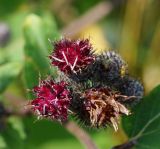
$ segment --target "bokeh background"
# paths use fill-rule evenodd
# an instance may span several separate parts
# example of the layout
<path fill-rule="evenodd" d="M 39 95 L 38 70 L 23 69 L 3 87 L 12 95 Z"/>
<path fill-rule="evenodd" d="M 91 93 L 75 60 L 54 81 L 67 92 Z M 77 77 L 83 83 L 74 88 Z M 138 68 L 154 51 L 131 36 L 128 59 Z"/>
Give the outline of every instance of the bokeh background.
<path fill-rule="evenodd" d="M 127 62 L 129 66 L 129 71 L 131 75 L 143 82 L 146 94 L 160 82 L 160 21 L 160 0 L 110 0 L 106 1 L 96 0 L 14 0 L 0 0 L 0 103 L 0 149 L 69 149 L 73 148 L 78 149 L 82 149 L 83 147 L 76 138 L 58 123 L 45 120 L 37 121 L 35 117 L 26 115 L 24 111 L 24 103 L 33 97 L 26 91 L 38 83 L 39 74 L 45 78 L 46 74 L 56 76 L 55 69 L 50 67 L 47 56 L 52 50 L 52 45 L 49 40 L 53 41 L 63 37 L 74 39 L 83 38 L 89 38 L 95 49 L 98 54 L 104 50 L 113 49 L 120 53 Z M 127 138 L 121 128 L 116 134 L 111 128 L 96 130 L 83 128 L 89 133 L 100 149 L 107 149 L 113 146 L 124 142 Z M 13 117 L 3 114 L 3 109 L 2 104 L 8 109 L 15 113 Z"/>

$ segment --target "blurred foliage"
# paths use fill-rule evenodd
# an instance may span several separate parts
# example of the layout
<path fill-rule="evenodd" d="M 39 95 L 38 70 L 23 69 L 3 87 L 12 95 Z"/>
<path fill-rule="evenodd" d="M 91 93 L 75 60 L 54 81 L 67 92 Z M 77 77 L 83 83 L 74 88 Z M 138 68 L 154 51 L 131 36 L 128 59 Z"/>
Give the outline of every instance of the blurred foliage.
<path fill-rule="evenodd" d="M 14 0 L 10 1 L 2 0 L 0 2 L 0 16 L 3 17 L 3 15 L 10 14 L 14 11 L 22 4 L 24 4 L 22 3 L 26 1 L 24 0 Z"/>
<path fill-rule="evenodd" d="M 94 6 L 99 2 L 101 1 L 99 0 L 87 0 L 89 1 L 81 0 L 74 0 L 73 3 L 74 6 L 76 7 L 79 14 L 83 13 L 89 9 L 89 8 Z"/>
<path fill-rule="evenodd" d="M 0 22 L 6 23 L 9 28 L 11 36 L 4 47 L 0 47 L 0 95 L 1 101 L 11 100 L 5 95 L 11 92 L 18 97 L 27 98 L 33 98 L 25 89 L 31 89 L 38 81 L 40 76 L 44 77 L 51 74 L 54 78 L 56 74 L 56 70 L 50 67 L 48 56 L 52 49 L 52 44 L 47 40 L 49 39 L 52 41 L 61 37 L 60 31 L 73 21 L 78 20 L 78 16 L 82 16 L 93 7 L 102 1 L 94 0 L 67 0 L 69 1 L 61 0 L 14 0 L 10 1 L 4 0 L 0 0 Z M 113 9 L 108 16 L 105 17 L 100 21 L 85 28 L 72 38 L 86 38 L 90 37 L 90 39 L 98 53 L 107 49 L 115 49 L 128 61 L 131 74 L 136 76 L 143 81 L 146 91 L 147 92 L 160 83 L 160 55 L 159 57 L 160 50 L 159 46 L 160 36 L 160 18 L 159 14 L 160 2 L 159 0 L 126 0 L 118 1 L 114 0 L 114 5 L 116 2 L 120 2 L 118 6 L 113 6 Z M 5 126 L 3 128 L 0 120 L 0 128 L 4 129 L 0 133 L 0 148 L 5 149 L 34 149 L 38 148 L 43 149 L 47 149 L 54 148 L 58 149 L 69 148 L 74 148 L 78 149 L 83 148 L 81 144 L 59 124 L 50 122 L 45 120 L 34 122 L 36 118 L 30 117 L 25 118 L 11 117 L 5 121 Z M 123 120 L 125 131 L 128 137 L 135 137 L 143 127 L 147 121 L 151 121 L 152 117 L 156 116 L 159 112 L 158 106 L 160 102 L 159 99 L 159 87 L 158 87 L 144 98 L 140 104 L 135 107 L 133 115 L 128 118 Z M 121 130 L 115 134 L 109 129 L 105 130 L 87 130 L 101 149 L 111 148 L 114 145 L 123 143 L 126 139 L 126 137 Z M 138 140 L 139 144 L 144 145 L 144 141 L 149 143 L 147 145 L 151 148 L 151 143 L 156 149 L 159 144 L 156 138 L 158 138 L 158 134 L 152 134 L 155 139 L 151 139 L 152 135 L 143 135 Z M 157 125 L 159 121 L 158 117 L 155 122 L 146 129 L 144 133 L 152 132 L 153 128 L 160 129 Z M 12 105 L 6 104 L 7 107 L 12 107 Z M 111 4 L 113 4 L 113 1 L 110 0 Z M 138 149 L 143 147 L 137 147 Z"/>
<path fill-rule="evenodd" d="M 24 75 L 24 79 L 26 86 L 26 88 L 30 89 L 34 87 L 38 83 L 40 75 L 43 77 L 47 75 L 55 75 L 54 70 L 50 69 L 49 58 L 46 57 L 49 55 L 49 46 L 47 45 L 52 44 L 47 40 L 57 40 L 58 36 L 59 36 L 55 25 L 53 20 L 51 22 L 52 18 L 50 15 L 46 14 L 41 18 L 33 14 L 30 14 L 26 19 L 24 23 L 24 28 L 25 48 L 25 56 Z"/>

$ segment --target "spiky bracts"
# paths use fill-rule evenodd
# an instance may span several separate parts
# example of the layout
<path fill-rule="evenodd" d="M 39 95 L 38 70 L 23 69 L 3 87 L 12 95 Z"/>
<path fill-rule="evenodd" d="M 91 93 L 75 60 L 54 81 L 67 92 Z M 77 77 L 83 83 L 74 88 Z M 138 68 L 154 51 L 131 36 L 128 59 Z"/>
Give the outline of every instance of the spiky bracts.
<path fill-rule="evenodd" d="M 121 114 L 129 115 L 129 110 L 123 105 L 118 101 L 121 97 L 118 93 L 114 92 L 109 88 L 93 88 L 84 92 L 83 96 L 82 96 L 84 99 L 84 110 L 87 114 L 86 115 L 86 123 L 90 125 L 92 127 L 97 127 L 97 128 L 105 126 L 108 124 L 109 125 L 113 125 L 114 129 L 117 130 L 118 128 L 118 121 Z"/>
<path fill-rule="evenodd" d="M 123 103 L 125 103 L 132 106 L 133 105 L 134 105 L 140 101 L 140 100 L 143 96 L 144 89 L 142 84 L 137 80 L 129 76 L 124 76 L 126 77 L 123 77 L 119 83 L 118 82 L 117 88 L 121 93 L 127 96 L 128 96 L 132 97 L 128 100 Z"/>
<path fill-rule="evenodd" d="M 119 78 L 122 77 L 127 74 L 127 66 L 126 62 L 122 59 L 120 55 L 119 55 L 113 51 L 109 51 L 105 52 L 98 58 L 101 64 L 105 69 L 106 70 L 102 73 L 107 73 L 103 75 L 105 76 L 106 77 L 108 82 Z"/>
<path fill-rule="evenodd" d="M 128 109 L 134 103 L 138 101 L 142 98 L 143 94 L 143 87 L 140 82 L 132 78 L 128 74 L 128 67 L 124 60 L 121 57 L 121 56 L 113 51 L 107 51 L 100 55 L 94 55 L 93 49 L 88 39 L 84 40 L 74 40 L 62 39 L 53 43 L 54 49 L 49 57 L 52 65 L 58 67 L 59 71 L 59 82 L 57 82 L 50 80 L 41 81 L 39 86 L 35 87 L 33 91 L 37 97 L 31 103 L 33 111 L 37 113 L 39 117 L 44 117 L 56 120 L 63 122 L 67 120 L 68 116 L 68 111 L 76 116 L 81 122 L 90 127 L 97 128 L 109 126 L 113 126 L 116 131 L 118 128 L 118 123 L 119 119 L 122 114 L 127 115 L 130 113 Z"/>
<path fill-rule="evenodd" d="M 111 85 L 116 82 L 117 82 L 117 79 L 119 79 L 126 75 L 128 72 L 127 67 L 127 63 L 126 65 L 125 61 L 121 58 L 122 57 L 113 51 L 105 51 L 107 52 L 103 52 L 101 55 L 97 56 L 95 61 L 89 68 L 90 76 L 92 76 L 91 80 L 92 79 L 95 83 L 95 81 L 101 83 L 99 84 Z"/>
<path fill-rule="evenodd" d="M 62 39 L 62 40 L 55 42 L 54 43 L 54 50 L 52 54 L 49 57 L 51 60 L 52 65 L 56 66 L 63 72 L 67 74 L 75 73 L 79 73 L 80 72 L 84 69 L 90 64 L 94 61 L 94 57 L 92 53 L 92 48 L 91 44 L 90 44 L 88 39 L 84 40 L 80 40 L 74 41 L 66 39 Z"/>
<path fill-rule="evenodd" d="M 68 114 L 68 109 L 70 102 L 71 98 L 70 96 L 70 92 L 67 88 L 67 84 L 66 83 L 62 81 L 57 83 L 51 79 L 41 80 L 38 86 L 34 87 L 33 92 L 34 93 L 36 97 L 30 104 L 32 108 L 32 109 L 39 118 L 48 118 L 53 120 L 57 120 L 61 122 L 63 122 L 67 120 Z"/>

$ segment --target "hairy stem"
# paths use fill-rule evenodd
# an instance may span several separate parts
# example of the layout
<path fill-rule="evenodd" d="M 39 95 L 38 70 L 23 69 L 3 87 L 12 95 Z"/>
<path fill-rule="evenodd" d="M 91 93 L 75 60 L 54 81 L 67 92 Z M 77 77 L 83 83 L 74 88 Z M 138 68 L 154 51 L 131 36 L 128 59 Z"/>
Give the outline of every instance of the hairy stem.
<path fill-rule="evenodd" d="M 93 142 L 88 134 L 75 123 L 72 121 L 70 121 L 65 124 L 64 125 L 65 128 L 72 134 L 84 145 L 86 149 L 98 149 L 94 142 Z"/>
<path fill-rule="evenodd" d="M 136 144 L 136 140 L 131 140 L 123 144 L 113 147 L 112 149 L 132 149 Z"/>
<path fill-rule="evenodd" d="M 126 1 L 124 0 L 112 0 L 111 2 L 109 1 L 104 1 L 100 2 L 96 5 L 90 9 L 84 14 L 78 18 L 74 20 L 64 28 L 61 30 L 61 34 L 66 37 L 73 37 L 77 35 L 79 33 L 85 28 L 97 22 L 108 15 L 109 15 L 112 10 L 118 6 L 124 3 Z"/>
<path fill-rule="evenodd" d="M 94 7 L 89 10 L 83 15 L 79 18 L 70 23 L 68 26 L 61 30 L 61 34 L 65 36 L 66 37 L 72 37 L 76 35 L 85 28 L 94 23 L 98 21 L 105 16 L 111 12 L 112 8 L 112 4 L 109 2 L 103 1 L 105 2 L 101 2 Z"/>

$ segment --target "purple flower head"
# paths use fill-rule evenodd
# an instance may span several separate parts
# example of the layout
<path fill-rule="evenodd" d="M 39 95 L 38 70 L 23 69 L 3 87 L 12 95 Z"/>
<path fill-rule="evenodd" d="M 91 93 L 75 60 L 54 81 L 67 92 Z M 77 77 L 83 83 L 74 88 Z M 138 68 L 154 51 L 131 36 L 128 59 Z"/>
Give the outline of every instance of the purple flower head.
<path fill-rule="evenodd" d="M 40 81 L 39 86 L 34 87 L 33 91 L 36 97 L 31 103 L 32 109 L 39 117 L 43 117 L 48 118 L 53 120 L 57 120 L 61 122 L 65 122 L 67 120 L 68 114 L 68 108 L 70 104 L 70 101 L 71 99 L 69 90 L 67 89 L 67 85 L 66 83 L 62 81 L 58 83 L 57 83 L 50 79 Z"/>
<path fill-rule="evenodd" d="M 92 48 L 91 44 L 90 44 L 88 39 L 84 40 L 73 40 L 63 39 L 54 43 L 54 50 L 50 56 L 49 57 L 51 60 L 52 65 L 57 66 L 60 70 L 66 74 L 76 73 L 81 72 L 81 70 L 86 68 L 87 66 L 93 62 L 95 58 L 92 54 Z"/>

